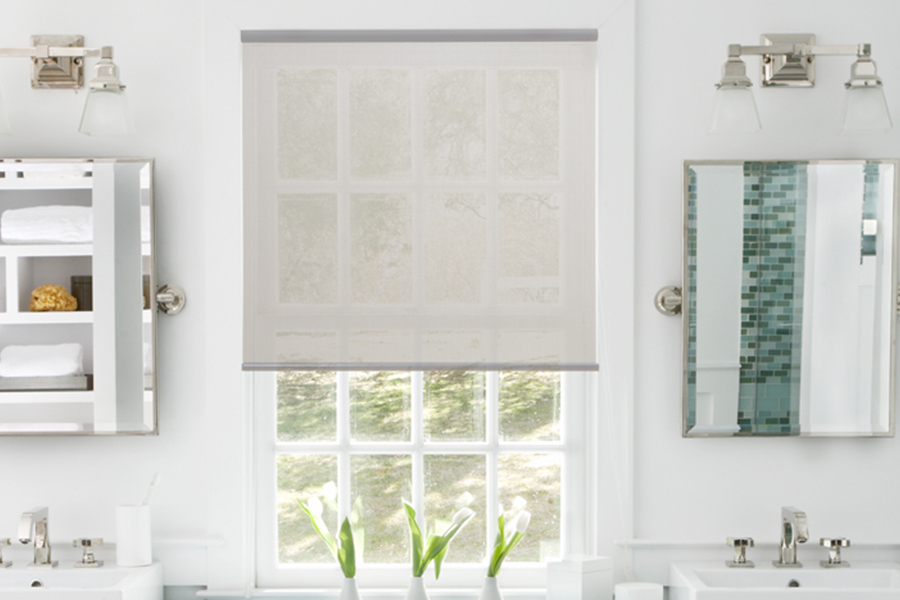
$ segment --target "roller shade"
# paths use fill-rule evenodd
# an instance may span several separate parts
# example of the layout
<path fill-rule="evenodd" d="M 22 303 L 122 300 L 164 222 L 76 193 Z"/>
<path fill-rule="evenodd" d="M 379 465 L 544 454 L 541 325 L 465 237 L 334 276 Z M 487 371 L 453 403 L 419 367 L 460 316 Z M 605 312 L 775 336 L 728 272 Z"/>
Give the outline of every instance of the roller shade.
<path fill-rule="evenodd" d="M 495 40 L 435 36 L 435 41 L 406 40 L 348 41 L 340 32 L 330 37 L 319 32 L 315 37 L 272 42 L 264 36 L 244 35 L 244 369 L 369 370 L 422 369 L 503 369 L 596 370 L 595 43 L 561 36 L 532 36 L 540 42 L 500 36 Z"/>

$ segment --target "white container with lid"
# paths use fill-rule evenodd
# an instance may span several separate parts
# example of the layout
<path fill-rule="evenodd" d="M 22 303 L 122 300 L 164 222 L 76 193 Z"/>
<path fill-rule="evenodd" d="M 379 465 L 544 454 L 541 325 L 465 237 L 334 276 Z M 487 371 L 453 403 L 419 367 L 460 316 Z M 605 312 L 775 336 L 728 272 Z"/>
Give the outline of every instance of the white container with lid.
<path fill-rule="evenodd" d="M 573 556 L 557 561 L 548 563 L 547 570 L 547 600 L 612 600 L 613 594 L 613 561 L 611 557 L 588 556 Z"/>

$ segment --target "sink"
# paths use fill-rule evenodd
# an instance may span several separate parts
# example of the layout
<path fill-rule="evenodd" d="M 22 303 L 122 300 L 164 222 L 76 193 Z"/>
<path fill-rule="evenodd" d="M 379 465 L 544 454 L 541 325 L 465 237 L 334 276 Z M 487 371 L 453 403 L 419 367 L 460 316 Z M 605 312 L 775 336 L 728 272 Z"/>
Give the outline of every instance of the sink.
<path fill-rule="evenodd" d="M 754 568 L 730 568 L 719 562 L 691 563 L 673 563 L 670 568 L 669 600 L 783 600 L 788 598 L 810 600 L 842 599 L 863 600 L 900 600 L 900 563 L 852 562 L 852 566 L 841 568 L 824 568 L 808 560 L 802 568 L 776 568 L 769 562 L 758 561 Z"/>
<path fill-rule="evenodd" d="M 0 569 L 0 600 L 59 600 L 163 600 L 163 584 L 162 565 L 158 563 L 143 567 L 121 567 L 108 563 L 96 568 L 74 568 L 71 564 L 50 568 L 28 568 L 24 562 L 15 562 L 10 568 Z"/>

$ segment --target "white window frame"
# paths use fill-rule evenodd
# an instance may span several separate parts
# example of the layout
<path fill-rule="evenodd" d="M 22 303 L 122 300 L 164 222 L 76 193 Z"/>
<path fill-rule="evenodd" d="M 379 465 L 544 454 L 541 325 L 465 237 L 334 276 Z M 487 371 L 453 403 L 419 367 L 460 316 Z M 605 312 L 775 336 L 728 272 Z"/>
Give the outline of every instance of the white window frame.
<path fill-rule="evenodd" d="M 495 534 L 497 504 L 502 500 L 497 497 L 496 480 L 497 457 L 501 450 L 548 452 L 561 454 L 561 556 L 594 553 L 592 529 L 595 522 L 596 503 L 591 497 L 596 470 L 595 458 L 588 451 L 596 396 L 595 375 L 587 373 L 563 373 L 560 412 L 561 440 L 557 442 L 501 442 L 499 438 L 497 391 L 499 374 L 488 373 L 486 385 L 486 442 L 425 442 L 423 434 L 422 373 L 413 371 L 411 405 L 412 436 L 409 442 L 375 443 L 350 443 L 349 404 L 346 391 L 347 373 L 338 373 L 337 442 L 279 443 L 276 436 L 277 414 L 276 373 L 272 372 L 247 373 L 254 414 L 255 518 L 255 584 L 257 588 L 316 588 L 337 586 L 343 577 L 337 563 L 277 565 L 277 489 L 276 456 L 286 453 L 321 453 L 338 455 L 340 488 L 347 491 L 350 484 L 349 458 L 351 453 L 411 453 L 413 457 L 413 502 L 419 502 L 423 495 L 422 482 L 422 453 L 487 453 L 488 553 Z M 411 573 L 411 564 L 362 564 L 358 566 L 357 578 L 361 586 L 369 588 L 394 588 L 405 585 Z M 478 586 L 486 573 L 486 559 L 479 564 L 445 563 L 439 582 L 433 580 L 433 567 L 426 575 L 429 588 L 469 588 Z M 500 577 L 505 587 L 538 589 L 546 587 L 546 570 L 531 563 L 510 562 L 504 564 Z M 349 497 L 345 493 L 339 506 L 341 514 L 349 514 Z"/>

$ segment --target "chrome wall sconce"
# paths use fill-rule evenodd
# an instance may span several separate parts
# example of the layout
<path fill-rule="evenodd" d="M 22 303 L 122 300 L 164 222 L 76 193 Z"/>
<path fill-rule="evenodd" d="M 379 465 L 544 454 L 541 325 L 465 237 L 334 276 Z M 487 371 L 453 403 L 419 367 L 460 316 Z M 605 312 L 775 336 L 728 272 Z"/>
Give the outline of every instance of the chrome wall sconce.
<path fill-rule="evenodd" d="M 891 130 L 892 124 L 880 79 L 877 74 L 875 62 L 871 59 L 871 44 L 845 45 L 817 45 L 814 34 L 763 34 L 759 46 L 729 45 L 727 62 L 723 65 L 723 76 L 717 87 L 716 99 L 710 133 L 753 133 L 762 129 L 745 64 L 740 56 L 749 55 L 761 56 L 761 87 L 813 87 L 815 82 L 815 56 L 857 56 L 851 68 L 851 76 L 845 85 L 846 89 L 842 133 L 882 133 Z"/>
<path fill-rule="evenodd" d="M 24 48 L 0 48 L 0 57 L 24 57 L 32 59 L 31 82 L 33 88 L 78 89 L 84 87 L 84 57 L 100 57 L 94 68 L 94 76 L 87 84 L 88 92 L 79 128 L 80 132 L 89 135 L 117 135 L 135 133 L 124 91 L 125 87 L 118 78 L 118 69 L 113 60 L 113 48 L 109 46 L 90 48 L 84 47 L 84 37 L 79 35 L 33 35 L 31 39 L 32 47 Z M 10 133 L 9 122 L 0 96 L 0 133 Z"/>

